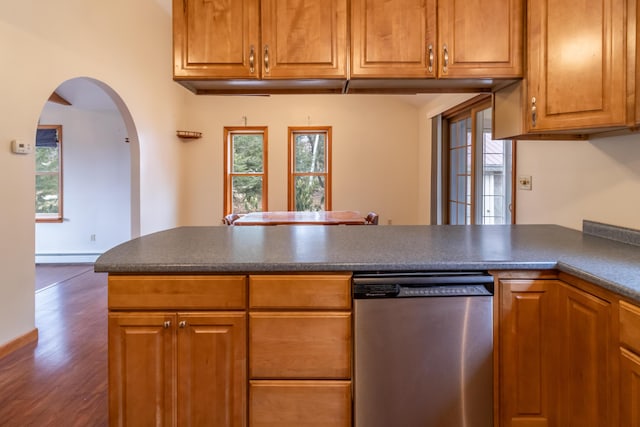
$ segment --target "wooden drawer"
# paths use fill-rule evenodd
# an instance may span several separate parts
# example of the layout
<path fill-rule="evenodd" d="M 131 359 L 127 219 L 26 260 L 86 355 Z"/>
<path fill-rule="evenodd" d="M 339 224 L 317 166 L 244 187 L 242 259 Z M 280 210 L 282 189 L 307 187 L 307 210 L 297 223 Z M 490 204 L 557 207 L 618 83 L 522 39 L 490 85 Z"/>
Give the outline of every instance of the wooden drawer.
<path fill-rule="evenodd" d="M 351 274 L 337 275 L 257 275 L 249 277 L 250 294 L 249 301 L 250 308 L 301 309 L 351 309 Z"/>
<path fill-rule="evenodd" d="M 286 313 L 250 313 L 249 364 L 251 378 L 282 378 L 313 379 L 318 378 L 347 379 L 351 377 L 351 314 L 347 312 L 288 312 Z"/>
<path fill-rule="evenodd" d="M 619 311 L 620 321 L 620 343 L 638 354 L 640 354 L 640 308 L 624 301 L 620 301 L 620 307 Z"/>
<path fill-rule="evenodd" d="M 108 282 L 108 309 L 147 309 L 196 310 L 200 309 L 211 310 L 219 309 L 223 310 L 246 309 L 246 276 L 207 276 L 203 275 L 151 276 L 129 276 L 109 275 Z"/>
<path fill-rule="evenodd" d="M 317 426 L 346 427 L 351 425 L 351 381 L 250 381 L 250 403 L 249 414 L 251 427 L 282 427 Z"/>

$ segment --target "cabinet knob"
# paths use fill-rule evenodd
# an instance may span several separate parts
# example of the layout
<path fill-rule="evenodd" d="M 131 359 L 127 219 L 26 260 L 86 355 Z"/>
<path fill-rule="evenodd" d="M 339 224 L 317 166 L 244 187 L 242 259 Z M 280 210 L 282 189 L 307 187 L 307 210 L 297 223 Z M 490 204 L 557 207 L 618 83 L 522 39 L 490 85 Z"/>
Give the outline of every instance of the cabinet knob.
<path fill-rule="evenodd" d="M 531 102 L 531 121 L 532 127 L 536 127 L 537 117 L 537 113 L 536 98 L 534 97 L 532 97 Z"/>
<path fill-rule="evenodd" d="M 252 75 L 255 71 L 255 50 L 253 45 L 250 46 L 249 59 L 249 70 Z"/>
<path fill-rule="evenodd" d="M 269 73 L 270 71 L 269 49 L 269 46 L 267 45 L 265 45 L 264 50 L 264 65 L 265 73 Z"/>
<path fill-rule="evenodd" d="M 182 320 L 184 321 L 180 321 L 178 325 L 180 329 L 181 328 L 185 328 L 186 326 L 186 321 Z"/>
<path fill-rule="evenodd" d="M 443 74 L 446 74 L 448 71 L 448 67 L 449 57 L 448 48 L 446 44 L 444 44 L 443 47 L 443 69 L 442 67 Z"/>
<path fill-rule="evenodd" d="M 163 326 L 166 330 L 167 329 L 171 326 L 171 321 L 167 320 L 168 321 L 164 321 Z"/>
<path fill-rule="evenodd" d="M 434 59 L 434 55 L 433 44 L 429 44 L 428 47 L 428 72 L 431 73 L 433 72 Z"/>

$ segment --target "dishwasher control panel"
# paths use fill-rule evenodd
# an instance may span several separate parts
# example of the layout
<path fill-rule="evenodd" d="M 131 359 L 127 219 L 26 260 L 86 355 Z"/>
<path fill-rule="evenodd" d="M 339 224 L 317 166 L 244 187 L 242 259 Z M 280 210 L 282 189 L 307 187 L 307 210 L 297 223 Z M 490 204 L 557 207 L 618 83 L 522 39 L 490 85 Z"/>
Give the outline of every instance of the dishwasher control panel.
<path fill-rule="evenodd" d="M 425 297 L 456 297 L 479 296 L 493 296 L 493 277 L 485 272 L 451 272 L 431 273 L 420 273 L 412 272 L 395 274 L 386 273 L 370 274 L 355 274 L 353 280 L 353 295 L 354 299 L 378 298 Z"/>
<path fill-rule="evenodd" d="M 491 292 L 485 287 L 481 285 L 454 285 L 450 286 L 444 286 L 414 287 L 402 287 L 397 296 L 400 297 L 424 297 L 431 296 L 429 297 L 446 296 L 492 296 Z"/>

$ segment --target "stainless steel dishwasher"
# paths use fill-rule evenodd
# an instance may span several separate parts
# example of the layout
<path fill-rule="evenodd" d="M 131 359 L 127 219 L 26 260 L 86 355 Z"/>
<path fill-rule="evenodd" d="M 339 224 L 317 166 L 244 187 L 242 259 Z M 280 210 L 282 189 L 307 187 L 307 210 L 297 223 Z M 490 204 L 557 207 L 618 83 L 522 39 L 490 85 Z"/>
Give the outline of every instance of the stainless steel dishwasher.
<path fill-rule="evenodd" d="M 493 395 L 493 371 L 492 367 L 493 329 L 492 310 L 493 278 L 485 272 L 439 272 L 433 273 L 355 274 L 353 279 L 355 362 L 354 383 L 354 422 L 356 427 L 492 427 Z"/>

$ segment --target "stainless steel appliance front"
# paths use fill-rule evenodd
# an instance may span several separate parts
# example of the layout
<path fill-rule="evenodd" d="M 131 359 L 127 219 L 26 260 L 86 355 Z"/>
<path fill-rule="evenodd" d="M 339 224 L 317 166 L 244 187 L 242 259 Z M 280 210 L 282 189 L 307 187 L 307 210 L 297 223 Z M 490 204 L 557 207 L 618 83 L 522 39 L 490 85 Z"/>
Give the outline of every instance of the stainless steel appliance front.
<path fill-rule="evenodd" d="M 449 285 L 431 276 L 429 285 L 405 285 L 412 282 L 421 282 L 415 278 L 396 280 L 387 277 L 371 285 L 372 292 L 366 290 L 366 278 L 357 291 L 354 278 L 355 363 L 354 382 L 354 421 L 356 427 L 492 427 L 493 396 L 492 351 L 493 344 L 492 297 L 490 292 L 476 294 L 463 289 L 464 283 Z"/>

